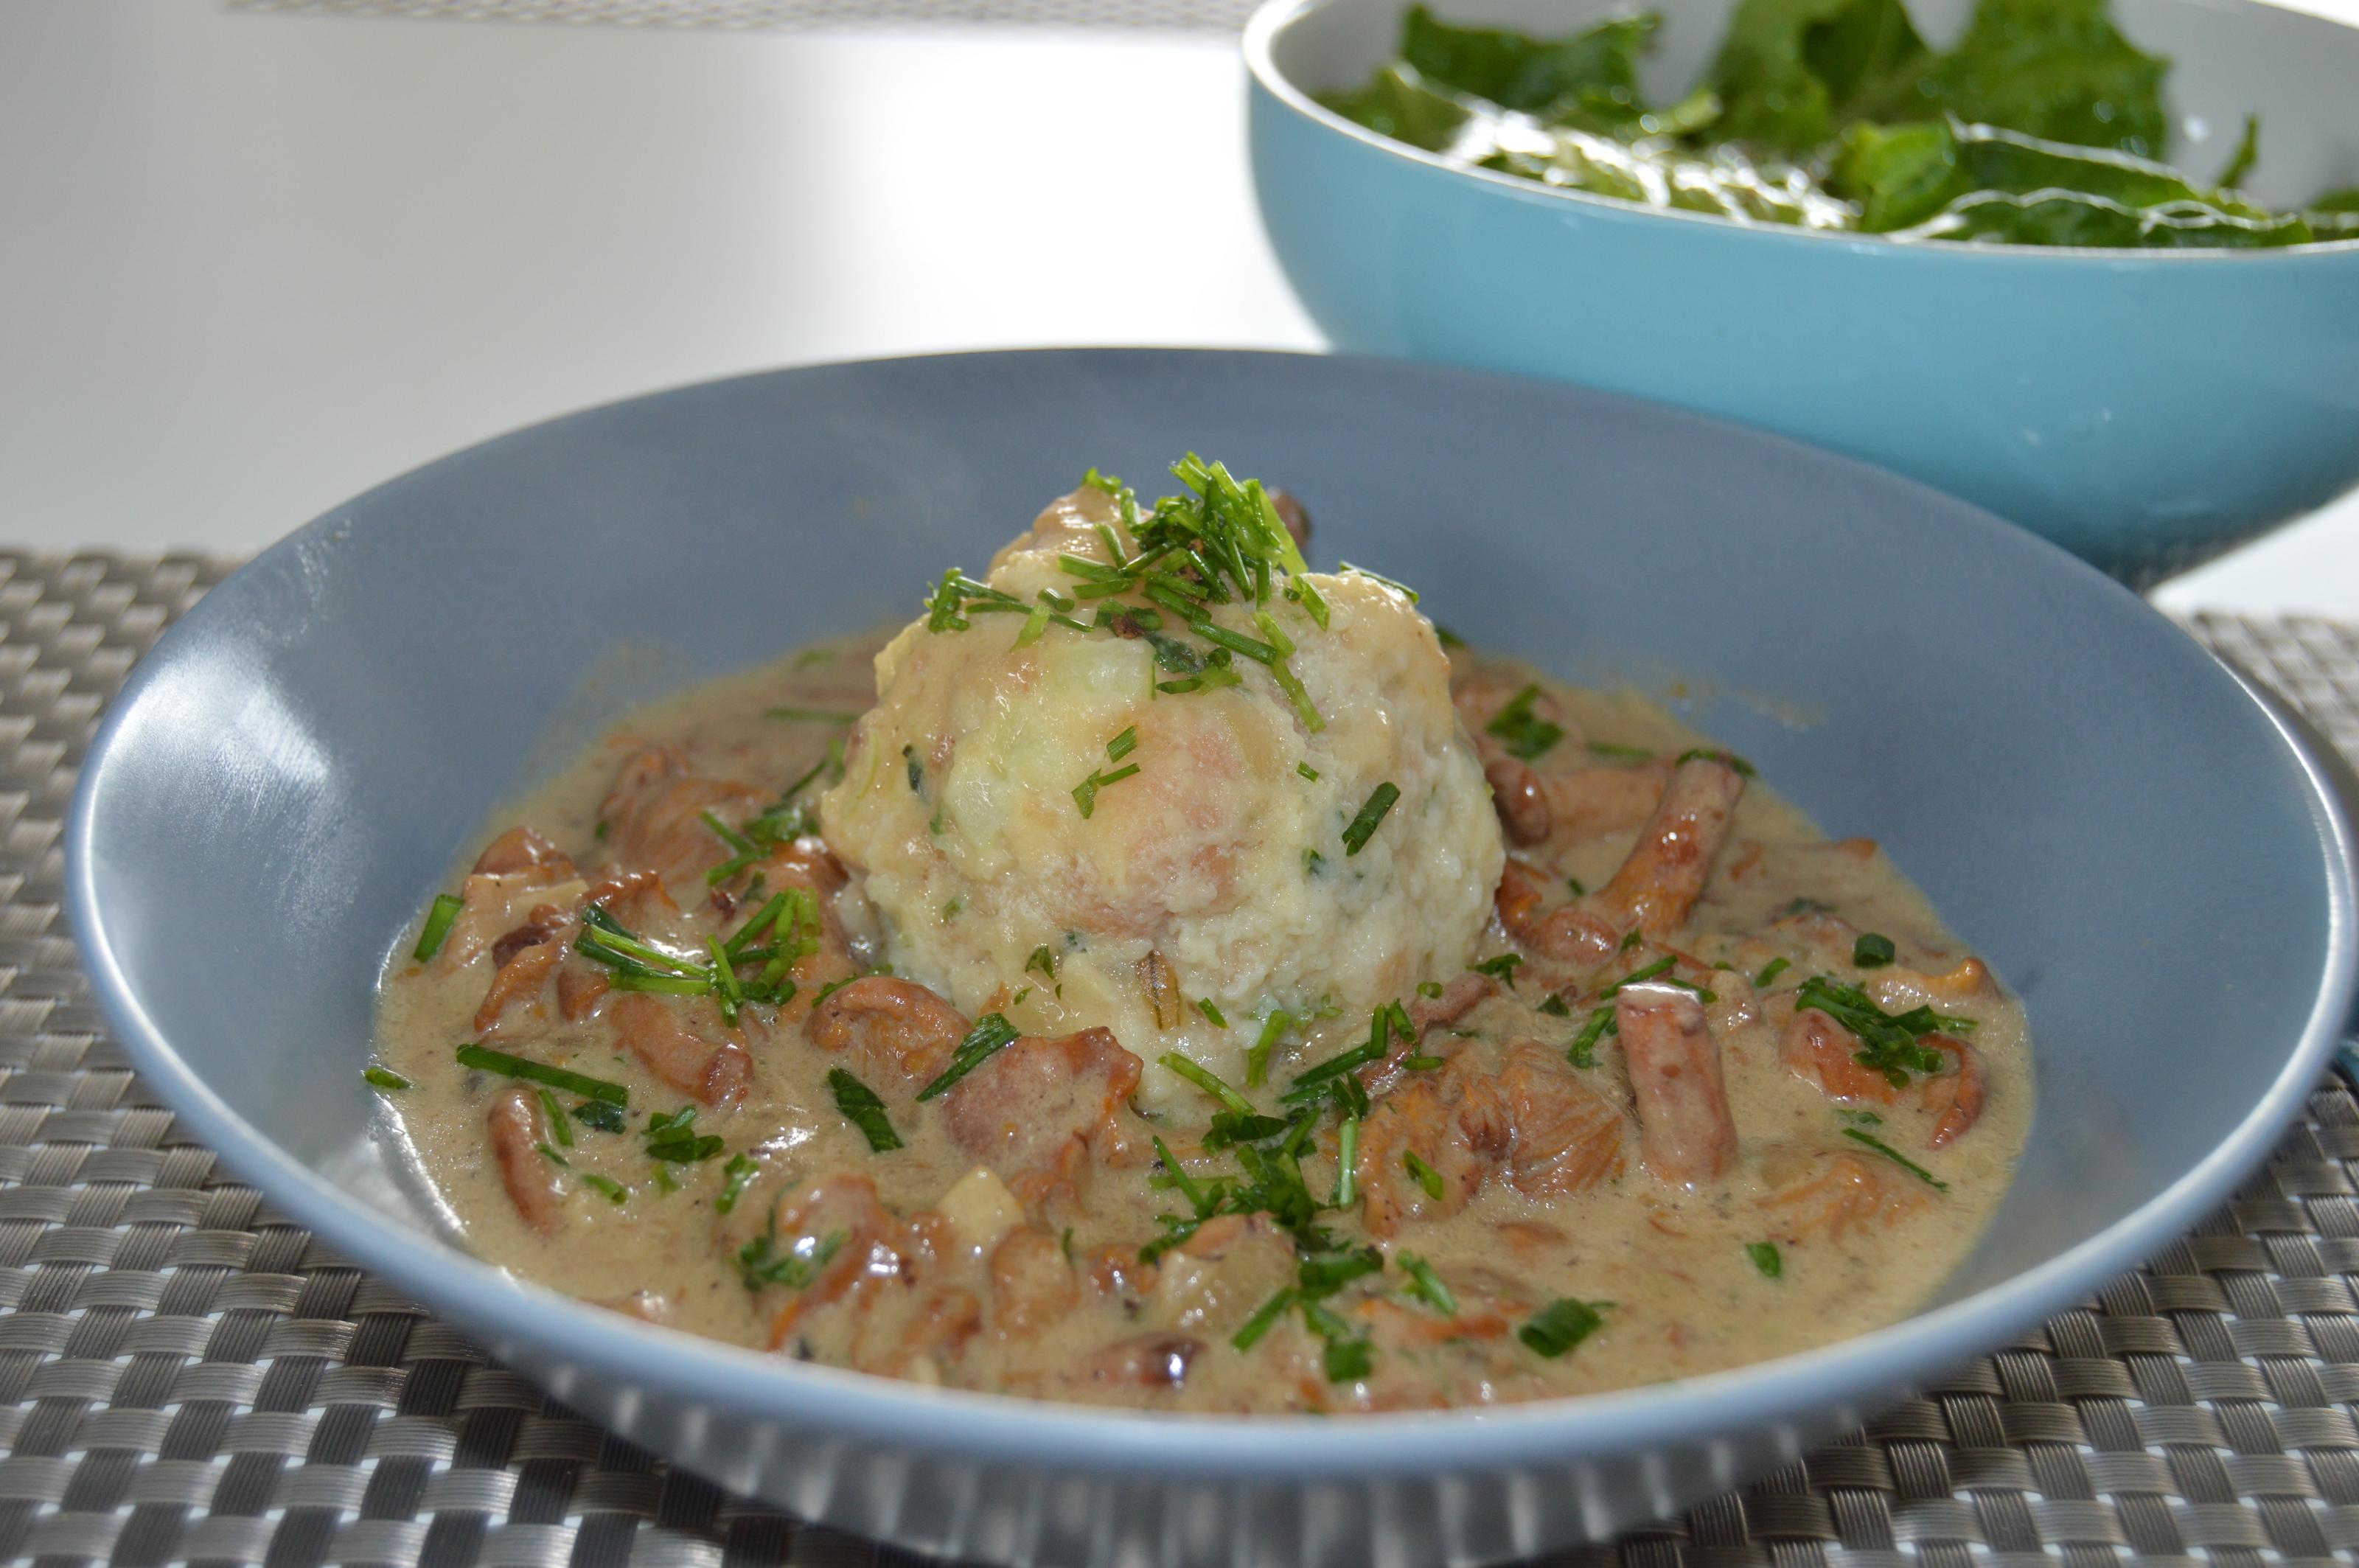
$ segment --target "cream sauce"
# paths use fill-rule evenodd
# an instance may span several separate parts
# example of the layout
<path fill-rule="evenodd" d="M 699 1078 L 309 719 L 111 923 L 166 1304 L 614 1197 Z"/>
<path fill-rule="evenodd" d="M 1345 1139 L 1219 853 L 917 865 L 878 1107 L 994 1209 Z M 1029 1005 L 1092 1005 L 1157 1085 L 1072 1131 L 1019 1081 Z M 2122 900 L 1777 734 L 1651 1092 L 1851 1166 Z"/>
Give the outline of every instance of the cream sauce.
<path fill-rule="evenodd" d="M 830 951 L 798 962 L 799 995 L 783 1007 L 748 1004 L 733 1035 L 708 997 L 584 997 L 610 973 L 560 945 L 556 978 L 520 995 L 493 1024 L 492 1048 L 614 1083 L 628 1092 L 620 1132 L 582 1118 L 584 1095 L 554 1090 L 565 1139 L 538 1094 L 455 1062 L 498 973 L 498 937 L 535 924 L 567 943 L 586 887 L 615 865 L 600 826 L 619 771 L 651 746 L 675 747 L 692 777 L 745 783 L 714 809 L 733 823 L 813 768 L 846 733 L 837 719 L 768 716 L 774 709 L 853 714 L 873 702 L 872 642 L 816 648 L 636 713 L 488 830 L 527 822 L 582 869 L 556 864 L 453 886 L 469 904 L 432 962 L 414 963 L 406 941 L 382 983 L 379 1059 L 412 1085 L 386 1094 L 419 1164 L 483 1257 L 573 1295 L 701 1334 L 903 1377 L 1038 1396 L 1212 1410 L 1323 1410 L 1502 1401 L 1650 1384 L 1829 1344 L 1904 1317 L 1940 1284 L 1975 1241 L 2006 1192 L 2033 1111 L 2025 1019 L 1873 844 L 1832 844 L 1757 780 L 1743 789 L 1699 899 L 1666 939 L 1589 966 L 1526 951 L 1495 920 L 1480 951 L 1525 955 L 1511 987 L 1433 1024 L 1415 1071 L 1372 1077 L 1351 1205 L 1318 1214 L 1339 1248 L 1375 1244 L 1384 1266 L 1311 1304 L 1283 1308 L 1247 1351 L 1234 1339 L 1282 1289 L 1300 1287 L 1297 1249 L 1266 1214 L 1207 1223 L 1153 1264 L 1141 1263 L 1160 1215 L 1187 1214 L 1152 1141 L 1161 1138 L 1192 1181 L 1242 1180 L 1236 1154 L 1203 1149 L 1207 1094 L 1148 1121 L 1099 1054 L 1068 1052 L 1048 1101 L 1029 1102 L 1006 1061 L 978 1069 L 952 1093 L 924 1102 L 870 1073 L 905 1148 L 872 1151 L 827 1080 L 859 1052 L 828 1052 L 806 1032 L 813 996 L 879 956 L 854 889 L 828 902 Z M 1495 783 L 1530 768 L 1553 821 L 1513 854 L 1543 902 L 1527 934 L 1571 897 L 1567 878 L 1594 900 L 1624 864 L 1671 774 L 1673 757 L 1710 743 L 1631 694 L 1579 690 L 1461 649 L 1453 656 L 1456 697 Z M 1639 1047 L 1715 1052 L 1724 1082 L 1734 1160 L 1690 1188 L 1649 1169 L 1671 1162 L 1647 1140 L 1679 1131 L 1628 1071 L 1625 1038 L 1590 1027 L 1599 1010 L 1636 1030 L 1703 999 L 1644 981 L 1615 1001 L 1598 993 L 1613 979 L 1672 956 L 1669 978 L 1712 993 L 1700 1035 L 1648 1035 Z M 1987 1077 L 1972 1129 L 1930 1147 L 1966 1075 L 1908 1073 L 1905 1091 L 1858 1070 L 1840 1030 L 1820 1059 L 1792 1018 L 1795 987 L 1814 975 L 1865 987 L 1891 1015 L 1928 1000 Z M 649 1118 L 695 1105 L 675 1058 L 635 1052 L 618 1021 L 621 1003 L 690 1021 L 700 1051 L 734 1041 L 745 1057 L 742 1094 L 701 1107 L 688 1136 L 719 1138 L 701 1160 L 660 1161 L 646 1153 Z M 704 897 L 707 869 L 733 852 L 692 814 L 668 843 L 688 859 L 676 917 L 645 901 L 632 929 L 686 955 L 748 919 L 745 872 L 723 881 L 725 913 Z M 1296 1073 L 1366 1040 L 1365 1015 L 1285 1031 L 1266 1084 L 1241 1091 L 1268 1114 Z M 1017 1141 L 1072 1108 L 1081 1139 L 1048 1171 L 997 1156 L 953 1124 L 1005 1111 Z M 1566 735 L 1527 766 L 1483 727 L 1528 681 Z M 1334 1196 L 1340 1121 L 1323 1118 L 1299 1161 L 1308 1192 Z M 1006 975 L 999 1007 L 1019 1029 L 1057 981 L 1040 970 Z M 526 1168 L 511 1177 L 487 1140 L 487 1112 L 522 1117 Z M 1458 974 L 1419 976 L 1446 998 L 1405 995 L 1423 1018 L 1482 986 Z M 1521 1331 L 1595 1325 L 1565 1354 L 1540 1354 Z M 1897 962 L 1854 963 L 1859 933 L 1889 939 Z M 1445 1313 L 1409 1264 L 1416 1259 L 1455 1300 Z M 1819 1059 L 1855 1094 L 1838 1102 L 1811 1070 Z M 534 1225 L 512 1195 L 517 1181 L 540 1196 Z M 1149 1064 L 1168 1047 L 1126 1038 L 1127 1051 Z M 1679 1073 L 1652 1080 L 1661 1094 L 1687 1094 Z"/>

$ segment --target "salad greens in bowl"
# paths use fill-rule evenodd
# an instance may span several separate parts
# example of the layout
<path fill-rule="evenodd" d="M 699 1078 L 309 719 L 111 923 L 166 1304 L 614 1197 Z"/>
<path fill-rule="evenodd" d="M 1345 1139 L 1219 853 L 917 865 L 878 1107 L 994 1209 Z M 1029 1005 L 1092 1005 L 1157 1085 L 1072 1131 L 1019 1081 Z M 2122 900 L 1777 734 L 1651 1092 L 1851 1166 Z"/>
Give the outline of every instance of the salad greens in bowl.
<path fill-rule="evenodd" d="M 1359 88 L 1321 95 L 1324 105 L 1372 130 L 1449 159 L 1571 190 L 1737 219 L 1929 239 L 2100 247 L 2266 248 L 2359 236 L 2359 186 L 2324 191 L 2295 210 L 2271 211 L 2238 189 L 2260 163 L 2262 117 L 2248 113 L 2228 163 L 2206 184 L 2159 160 L 2173 138 L 2162 93 L 2171 62 L 2140 49 L 2114 26 L 2105 0 L 1981 0 L 1962 37 L 1944 49 L 1923 39 L 1901 0 L 1743 0 L 1703 76 L 1675 102 L 1649 103 L 1638 68 L 1663 20 L 1656 12 L 1615 13 L 1559 38 L 1444 21 L 1420 3 L 1405 13 L 1397 53 Z"/>
<path fill-rule="evenodd" d="M 1667 402 L 1767 428 L 1900 471 L 2027 526 L 2131 583 L 2148 584 L 2328 501 L 2359 478 L 2359 30 L 2250 0 L 1661 0 L 1644 12 L 1573 0 L 1268 0 L 1246 31 L 1252 159 L 1266 227 L 1298 295 L 1338 347 L 1548 376 Z"/>

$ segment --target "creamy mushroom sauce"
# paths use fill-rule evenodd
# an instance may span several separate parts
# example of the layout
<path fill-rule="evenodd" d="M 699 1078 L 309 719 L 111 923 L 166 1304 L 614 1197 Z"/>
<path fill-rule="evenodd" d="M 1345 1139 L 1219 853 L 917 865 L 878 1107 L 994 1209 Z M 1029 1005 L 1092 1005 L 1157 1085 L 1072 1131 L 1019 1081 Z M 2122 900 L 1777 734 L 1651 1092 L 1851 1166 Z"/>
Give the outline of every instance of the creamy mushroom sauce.
<path fill-rule="evenodd" d="M 378 1072 L 413 1155 L 480 1255 L 567 1293 L 691 1333 L 889 1376 L 1047 1398 L 1219 1411 L 1338 1411 L 1514 1401 L 1672 1379 L 1835 1342 L 1903 1317 L 1930 1294 L 1976 1240 L 2007 1188 L 2033 1108 L 2023 1013 L 1872 842 L 1832 841 L 1705 739 L 1634 693 L 1582 690 L 1459 645 L 1446 658 L 1457 735 L 1490 783 L 1508 859 L 1467 964 L 1402 976 L 1397 1027 L 1359 1009 L 1267 1027 L 1265 1007 L 1151 996 L 1121 1033 L 1077 1029 L 1088 949 L 1043 946 L 984 999 L 1018 1038 L 921 1102 L 976 1022 L 915 975 L 875 974 L 906 942 L 795 808 L 854 810 L 873 730 L 872 639 L 815 647 L 634 713 L 546 787 L 498 815 L 451 879 L 463 905 L 428 963 L 405 938 L 381 984 Z M 785 892 L 789 907 L 728 966 L 740 989 L 794 989 L 784 1004 L 745 1000 L 730 1028 L 716 996 L 613 988 L 629 970 L 583 921 L 591 909 L 674 962 L 641 966 L 676 984 Z M 1175 1051 L 1266 1116 L 1241 1149 L 1208 1135 L 1222 1100 L 1161 1062 Z M 1316 1121 L 1284 1156 L 1297 1077 L 1355 1048 L 1373 1059 L 1310 1083 Z M 625 1105 L 508 1075 L 519 1061 L 593 1079 Z M 978 617 L 952 636 L 1001 650 L 1019 620 Z M 1160 975 L 1180 998 L 1232 995 L 1213 976 Z M 874 1149 L 852 1083 L 902 1147 Z M 1212 694 L 1148 695 L 1135 693 L 1147 718 Z M 1834 1013 L 1796 1004 L 1811 980 L 1835 987 Z M 1383 607 L 1430 645 L 1432 629 L 1402 603 Z M 1076 836 L 1104 818 L 1060 801 Z M 1144 719 L 1136 760 L 1152 764 L 1158 732 Z"/>

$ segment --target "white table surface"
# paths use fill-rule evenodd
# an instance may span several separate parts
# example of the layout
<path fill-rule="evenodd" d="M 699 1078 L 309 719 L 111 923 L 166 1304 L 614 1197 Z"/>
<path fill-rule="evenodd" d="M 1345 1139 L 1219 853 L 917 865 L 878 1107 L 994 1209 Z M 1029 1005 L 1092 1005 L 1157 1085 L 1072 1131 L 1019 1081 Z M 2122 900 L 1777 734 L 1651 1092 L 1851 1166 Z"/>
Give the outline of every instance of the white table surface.
<path fill-rule="evenodd" d="M 215 0 L 0 0 L 0 545 L 250 551 L 375 481 L 512 426 L 643 390 L 728 373 L 847 357 L 1009 345 L 1136 343 L 1317 348 L 1321 340 L 1287 291 L 1254 212 L 1243 139 L 1243 73 L 1231 39 L 1211 35 L 941 29 L 799 35 L 235 12 Z M 2163 589 L 2166 604 L 2359 616 L 2359 496 Z M 1125 243 L 1185 212 L 1191 245 Z"/>

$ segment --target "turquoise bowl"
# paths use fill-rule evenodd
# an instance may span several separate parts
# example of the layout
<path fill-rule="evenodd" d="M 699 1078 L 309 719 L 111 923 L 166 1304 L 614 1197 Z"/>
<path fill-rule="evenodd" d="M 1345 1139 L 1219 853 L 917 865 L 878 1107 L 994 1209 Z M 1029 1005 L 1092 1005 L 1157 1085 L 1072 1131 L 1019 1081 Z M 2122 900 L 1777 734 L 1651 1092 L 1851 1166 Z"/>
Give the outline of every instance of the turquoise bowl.
<path fill-rule="evenodd" d="M 2359 480 L 2359 240 L 2282 251 L 2154 253 L 1908 244 L 1658 211 L 1461 167 L 1366 131 L 1320 106 L 1310 94 L 1359 82 L 1389 55 L 1405 0 L 1268 0 L 1246 31 L 1251 155 L 1261 212 L 1275 250 L 1312 320 L 1343 349 L 1546 376 L 1695 409 L 1778 432 L 1900 472 L 2028 527 L 2124 581 L 2143 586 L 2323 504 Z M 2262 160 L 2249 188 L 2262 200 L 2288 205 L 2359 178 L 2359 31 L 2251 0 L 2114 0 L 2119 25 L 2140 45 L 2170 56 L 2177 159 L 2200 179 L 2223 167 L 2248 109 L 2263 114 Z M 1701 73 L 1731 0 L 1654 0 L 1665 21 L 1647 86 L 1666 98 Z M 1440 0 L 1450 19 L 1568 32 L 1607 8 L 1590 0 Z M 1935 39 L 1963 25 L 1964 0 L 1911 5 Z"/>

